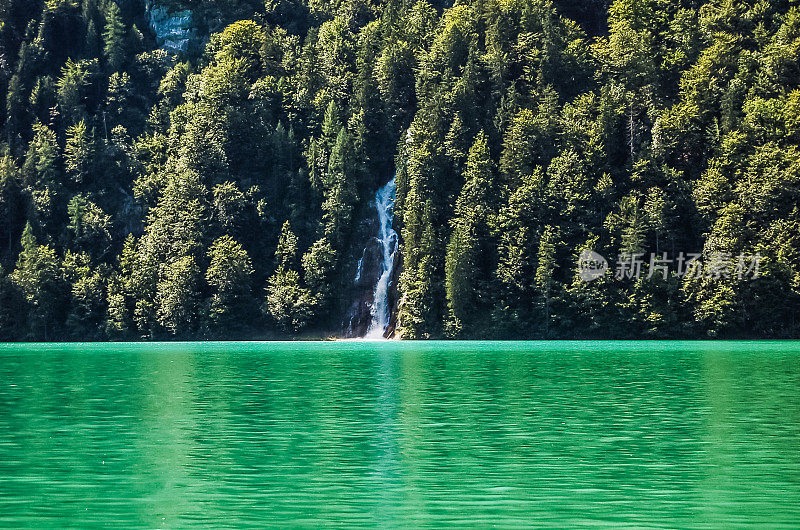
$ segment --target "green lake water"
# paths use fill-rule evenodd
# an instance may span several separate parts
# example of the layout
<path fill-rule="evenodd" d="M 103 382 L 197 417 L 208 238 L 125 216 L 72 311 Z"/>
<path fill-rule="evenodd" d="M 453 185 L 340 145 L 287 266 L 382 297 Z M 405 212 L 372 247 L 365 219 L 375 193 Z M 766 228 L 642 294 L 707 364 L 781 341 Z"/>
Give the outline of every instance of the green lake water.
<path fill-rule="evenodd" d="M 342 342 L 320 343 L 229 343 L 0 345 L 0 527 L 284 527 L 334 525 L 345 527 L 541 526 L 730 527 L 745 526 L 800 527 L 800 342 Z"/>

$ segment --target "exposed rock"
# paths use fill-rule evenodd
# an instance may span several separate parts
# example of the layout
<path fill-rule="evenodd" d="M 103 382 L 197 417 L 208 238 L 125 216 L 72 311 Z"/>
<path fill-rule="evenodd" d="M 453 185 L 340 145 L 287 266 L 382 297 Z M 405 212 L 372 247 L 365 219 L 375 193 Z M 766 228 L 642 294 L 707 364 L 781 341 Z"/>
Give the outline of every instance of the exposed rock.
<path fill-rule="evenodd" d="M 381 257 L 382 249 L 381 242 L 376 238 L 371 238 L 366 245 L 359 263 L 354 282 L 354 300 L 346 315 L 345 336 L 350 337 L 361 337 L 365 335 L 372 318 L 371 310 L 374 299 L 374 289 L 381 272 Z"/>
<path fill-rule="evenodd" d="M 376 238 L 371 238 L 365 247 L 360 261 L 356 277 L 355 285 L 359 288 L 364 288 L 373 289 L 381 274 L 382 250 L 381 242 Z"/>
<path fill-rule="evenodd" d="M 148 11 L 150 25 L 154 32 L 158 43 L 161 48 L 174 53 L 185 52 L 188 48 L 193 37 L 192 22 L 192 13 L 188 10 L 170 12 L 166 7 L 150 5 Z"/>
<path fill-rule="evenodd" d="M 371 311 L 373 300 L 373 294 L 366 295 L 362 298 L 355 300 L 348 311 L 349 322 L 345 331 L 345 337 L 350 338 L 363 337 L 366 333 L 372 318 Z"/>

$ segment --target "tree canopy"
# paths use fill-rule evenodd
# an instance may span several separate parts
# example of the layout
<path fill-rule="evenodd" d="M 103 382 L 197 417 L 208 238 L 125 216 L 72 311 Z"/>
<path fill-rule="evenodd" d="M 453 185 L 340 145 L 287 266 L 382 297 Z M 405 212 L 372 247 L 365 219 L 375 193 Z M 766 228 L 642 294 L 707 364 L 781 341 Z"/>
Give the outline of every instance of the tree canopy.
<path fill-rule="evenodd" d="M 394 282 L 396 333 L 402 338 L 799 337 L 800 325 L 800 7 L 787 0 L 595 0 L 336 1 L 302 0 L 222 3 L 173 0 L 158 3 L 170 11 L 191 10 L 195 44 L 179 54 L 160 49 L 144 1 L 82 0 L 59 2 L 0 0 L 0 91 L 6 106 L 0 117 L 0 340 L 79 338 L 239 338 L 341 334 L 359 260 L 373 233 L 374 191 L 396 175 L 395 223 L 403 265 Z M 587 282 L 579 263 L 588 250 L 606 259 L 606 273 Z"/>

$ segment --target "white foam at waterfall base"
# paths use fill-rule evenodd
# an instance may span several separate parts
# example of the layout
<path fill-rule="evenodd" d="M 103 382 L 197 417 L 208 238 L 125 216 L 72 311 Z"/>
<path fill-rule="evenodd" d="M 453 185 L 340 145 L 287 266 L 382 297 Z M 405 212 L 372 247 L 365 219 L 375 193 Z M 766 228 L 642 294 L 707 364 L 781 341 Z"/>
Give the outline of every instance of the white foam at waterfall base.
<path fill-rule="evenodd" d="M 389 322 L 390 313 L 389 300 L 389 293 L 398 237 L 392 226 L 393 222 L 393 212 L 395 197 L 395 177 L 376 192 L 375 200 L 379 223 L 379 231 L 378 238 L 382 244 L 381 267 L 381 273 L 374 290 L 373 304 L 371 308 L 372 319 L 368 328 L 365 338 L 372 339 L 382 339 Z"/>

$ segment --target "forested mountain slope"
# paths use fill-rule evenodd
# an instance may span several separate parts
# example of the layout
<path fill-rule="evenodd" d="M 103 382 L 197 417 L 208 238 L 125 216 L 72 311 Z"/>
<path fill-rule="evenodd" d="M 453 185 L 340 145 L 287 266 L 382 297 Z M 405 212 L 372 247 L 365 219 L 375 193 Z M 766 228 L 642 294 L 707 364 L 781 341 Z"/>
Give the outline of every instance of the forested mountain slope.
<path fill-rule="evenodd" d="M 161 8 L 191 11 L 195 43 L 179 55 L 160 49 L 144 2 L 137 0 L 0 0 L 0 94 L 6 106 L 0 117 L 0 340 L 183 338 L 242 338 L 339 334 L 351 298 L 356 262 L 370 231 L 374 191 L 396 174 L 395 228 L 400 235 L 401 263 L 394 320 L 402 338 L 671 337 L 799 337 L 800 331 L 800 8 L 796 0 L 619 0 L 614 2 L 566 0 L 380 1 L 356 0 L 168 1 Z M 577 262 L 587 249 L 608 259 L 608 273 L 589 282 Z M 699 253 L 703 268 L 683 266 L 691 253 Z"/>

